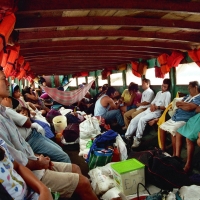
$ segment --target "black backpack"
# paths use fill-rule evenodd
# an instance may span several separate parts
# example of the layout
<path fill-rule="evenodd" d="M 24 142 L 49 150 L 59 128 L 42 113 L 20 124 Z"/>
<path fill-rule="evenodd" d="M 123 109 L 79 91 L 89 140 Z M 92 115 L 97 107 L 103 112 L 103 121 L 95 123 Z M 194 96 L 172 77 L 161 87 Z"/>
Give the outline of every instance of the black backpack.
<path fill-rule="evenodd" d="M 65 140 L 66 144 L 72 144 L 79 143 L 79 123 L 72 123 L 68 124 L 68 125 L 63 132 L 63 136 Z"/>
<path fill-rule="evenodd" d="M 148 180 L 147 181 L 156 186 L 162 189 L 167 190 L 173 190 L 173 188 L 179 188 L 183 186 L 187 186 L 190 185 L 189 177 L 183 169 L 182 164 L 174 157 L 166 156 L 162 150 L 148 150 L 150 151 L 145 151 L 141 152 L 133 153 L 131 157 L 133 157 L 137 159 L 141 162 L 146 165 L 146 176 Z"/>

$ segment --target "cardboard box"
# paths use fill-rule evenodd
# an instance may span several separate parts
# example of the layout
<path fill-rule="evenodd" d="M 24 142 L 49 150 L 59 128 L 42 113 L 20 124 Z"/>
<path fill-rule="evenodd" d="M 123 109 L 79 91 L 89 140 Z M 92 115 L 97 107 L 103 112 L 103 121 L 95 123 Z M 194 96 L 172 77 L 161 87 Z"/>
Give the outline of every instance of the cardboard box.
<path fill-rule="evenodd" d="M 131 159 L 127 160 L 119 162 L 110 165 L 113 171 L 113 174 L 116 186 L 120 189 L 120 191 L 124 193 L 125 195 L 129 195 L 133 194 L 137 192 L 137 187 L 138 183 L 140 183 L 145 184 L 145 180 L 144 169 L 145 165 L 135 159 Z M 143 190 L 143 188 L 139 186 L 140 190 Z"/>

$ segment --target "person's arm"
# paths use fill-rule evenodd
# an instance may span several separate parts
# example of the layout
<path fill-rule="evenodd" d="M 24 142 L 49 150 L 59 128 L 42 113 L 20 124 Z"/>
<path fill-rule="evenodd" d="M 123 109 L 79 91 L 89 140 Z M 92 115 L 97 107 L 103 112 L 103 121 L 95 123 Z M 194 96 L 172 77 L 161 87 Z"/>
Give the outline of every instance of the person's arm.
<path fill-rule="evenodd" d="M 53 163 L 51 162 L 49 157 L 44 157 L 43 155 L 39 155 L 37 160 L 34 160 L 28 159 L 28 164 L 27 162 L 26 167 L 30 169 L 31 171 L 36 170 L 47 169 L 51 169 L 53 165 Z"/>
<path fill-rule="evenodd" d="M 13 163 L 15 171 L 21 176 L 29 187 L 39 194 L 39 200 L 53 200 L 49 189 L 40 181 L 36 178 L 34 174 L 26 167 L 20 164 L 15 161 Z"/>
<path fill-rule="evenodd" d="M 30 119 L 18 113 L 14 110 L 9 108 L 6 108 L 6 113 L 14 122 L 17 126 L 22 127 L 29 128 L 31 127 L 31 123 Z"/>
<path fill-rule="evenodd" d="M 38 97 L 37 97 L 32 94 L 26 93 L 25 96 L 32 100 L 37 101 L 38 99 Z"/>
<path fill-rule="evenodd" d="M 108 98 L 108 103 L 110 106 L 110 110 L 114 110 L 119 108 L 120 104 L 119 100 L 116 104 L 113 100 L 114 99 L 112 99 L 108 97 L 109 99 Z"/>
<path fill-rule="evenodd" d="M 178 103 L 177 101 L 176 106 L 181 109 L 186 111 L 190 111 L 194 110 L 199 106 L 191 102 L 190 103 L 182 101 L 179 102 Z"/>
<path fill-rule="evenodd" d="M 143 101 L 145 102 L 137 103 L 136 105 L 137 107 L 142 106 L 149 105 L 151 103 L 149 102 Z"/>
<path fill-rule="evenodd" d="M 200 113 L 200 106 L 197 106 L 197 108 L 195 110 L 196 113 Z"/>

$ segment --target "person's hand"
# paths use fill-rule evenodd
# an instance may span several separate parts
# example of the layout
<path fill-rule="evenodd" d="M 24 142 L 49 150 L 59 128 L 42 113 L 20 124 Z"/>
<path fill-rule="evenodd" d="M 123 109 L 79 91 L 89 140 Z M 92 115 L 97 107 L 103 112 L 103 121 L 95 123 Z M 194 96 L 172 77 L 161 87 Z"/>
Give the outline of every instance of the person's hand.
<path fill-rule="evenodd" d="M 138 107 L 142 104 L 137 102 L 136 105 Z"/>
<path fill-rule="evenodd" d="M 176 107 L 178 108 L 183 104 L 181 103 L 183 102 L 179 101 L 177 102 L 176 103 Z"/>
<path fill-rule="evenodd" d="M 38 200 L 48 200 L 46 199 L 50 200 L 53 200 L 53 198 L 50 191 L 47 187 L 42 187 L 40 193 Z"/>
<path fill-rule="evenodd" d="M 31 116 L 35 117 L 36 116 L 36 112 L 32 111 L 30 112 Z"/>
<path fill-rule="evenodd" d="M 198 106 L 195 111 L 196 113 L 200 113 L 200 106 Z"/>
<path fill-rule="evenodd" d="M 52 170 L 54 165 L 52 161 L 50 161 L 49 164 L 49 169 Z M 48 158 L 50 159 L 49 156 Z"/>
<path fill-rule="evenodd" d="M 156 108 L 155 104 L 151 104 L 150 107 L 150 111 L 153 112 L 157 109 Z"/>
<path fill-rule="evenodd" d="M 41 154 L 38 158 L 38 164 L 40 169 L 48 169 L 52 168 L 50 158 L 49 157 L 45 157 Z"/>
<path fill-rule="evenodd" d="M 200 146 L 200 131 L 198 134 L 197 145 Z"/>

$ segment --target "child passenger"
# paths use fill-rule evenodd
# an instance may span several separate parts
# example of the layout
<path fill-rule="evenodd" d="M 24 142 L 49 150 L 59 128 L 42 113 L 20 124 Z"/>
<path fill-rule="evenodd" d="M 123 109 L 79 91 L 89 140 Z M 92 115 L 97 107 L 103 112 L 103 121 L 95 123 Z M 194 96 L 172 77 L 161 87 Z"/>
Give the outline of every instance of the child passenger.
<path fill-rule="evenodd" d="M 28 198 L 34 200 L 38 199 L 39 200 L 52 200 L 52 197 L 49 190 L 43 183 L 39 181 L 31 171 L 27 168 L 20 164 L 15 161 L 14 160 L 11 155 L 7 148 L 6 143 L 0 137 L 0 166 L 1 170 L 0 175 L 0 181 L 2 185 L 10 196 L 14 199 L 19 199 L 24 200 Z M 0 198 L 1 199 L 2 195 L 2 193 Z M 31 190 L 29 188 L 30 186 Z"/>

